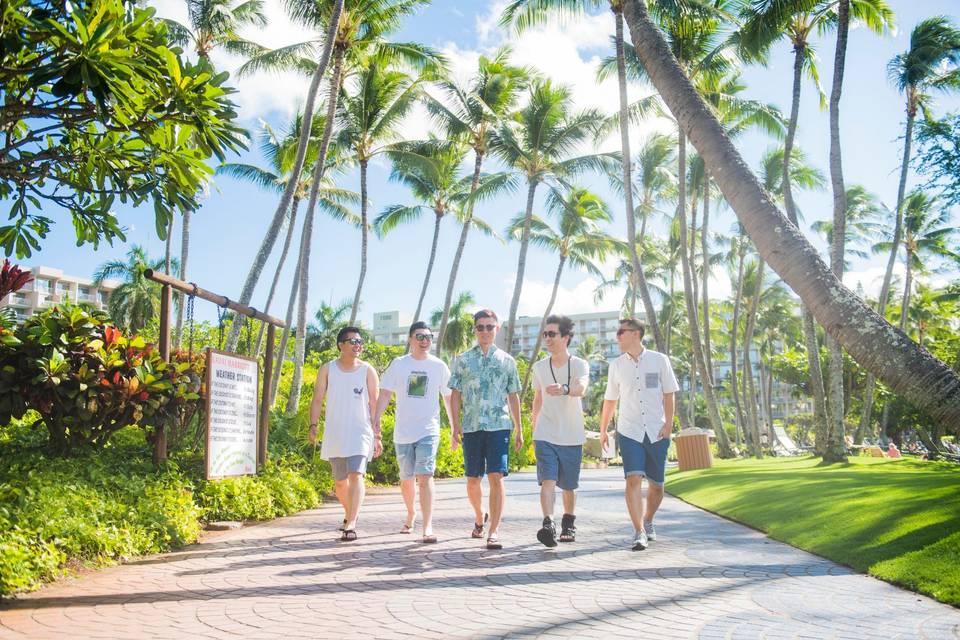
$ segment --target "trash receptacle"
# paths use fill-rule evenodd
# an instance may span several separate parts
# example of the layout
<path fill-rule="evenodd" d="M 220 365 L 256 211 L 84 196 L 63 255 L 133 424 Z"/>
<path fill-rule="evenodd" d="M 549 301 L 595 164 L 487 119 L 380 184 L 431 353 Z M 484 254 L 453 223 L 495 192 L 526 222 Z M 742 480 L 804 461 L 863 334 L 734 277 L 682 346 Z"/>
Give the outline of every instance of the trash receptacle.
<path fill-rule="evenodd" d="M 712 467 L 712 456 L 709 444 L 709 435 L 707 431 L 697 428 L 689 428 L 680 431 L 674 439 L 677 453 L 679 470 L 682 471 Z"/>

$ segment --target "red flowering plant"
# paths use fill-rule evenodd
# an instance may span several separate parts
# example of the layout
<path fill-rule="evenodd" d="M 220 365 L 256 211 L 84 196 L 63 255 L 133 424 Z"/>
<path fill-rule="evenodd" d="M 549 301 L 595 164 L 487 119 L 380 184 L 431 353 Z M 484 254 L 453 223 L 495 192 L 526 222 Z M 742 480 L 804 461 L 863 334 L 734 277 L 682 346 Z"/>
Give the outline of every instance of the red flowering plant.
<path fill-rule="evenodd" d="M 105 314 L 70 305 L 55 307 L 33 317 L 16 329 L 19 345 L 0 347 L 0 421 L 21 417 L 29 409 L 37 410 L 48 431 L 50 447 L 57 453 L 66 454 L 80 446 L 102 447 L 114 432 L 129 425 L 138 425 L 146 429 L 150 438 L 157 424 L 164 424 L 188 406 L 200 404 L 199 375 L 191 371 L 192 362 L 164 362 L 154 346 L 135 336 L 127 336 L 107 322 Z"/>
<path fill-rule="evenodd" d="M 29 272 L 23 271 L 20 267 L 12 263 L 8 259 L 4 259 L 3 265 L 0 269 L 0 299 L 6 298 L 10 294 L 20 290 L 34 279 Z M 17 343 L 12 330 L 15 323 L 15 316 L 12 307 L 6 307 L 0 311 L 0 343 L 13 347 Z"/>

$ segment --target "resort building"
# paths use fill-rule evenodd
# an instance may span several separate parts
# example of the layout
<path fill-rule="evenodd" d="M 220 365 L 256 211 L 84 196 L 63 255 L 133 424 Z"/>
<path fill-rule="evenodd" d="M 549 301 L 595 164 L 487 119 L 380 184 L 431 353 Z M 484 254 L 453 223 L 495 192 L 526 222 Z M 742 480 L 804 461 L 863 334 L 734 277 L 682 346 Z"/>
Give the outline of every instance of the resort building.
<path fill-rule="evenodd" d="M 62 270 L 45 266 L 35 266 L 29 270 L 34 279 L 19 291 L 9 294 L 0 300 L 0 308 L 10 307 L 15 310 L 17 322 L 22 322 L 39 311 L 61 302 L 68 301 L 75 304 L 83 304 L 98 310 L 105 310 L 110 294 L 121 283 L 113 280 L 105 280 L 101 286 L 94 286 L 92 280 L 80 277 L 65 275 Z"/>

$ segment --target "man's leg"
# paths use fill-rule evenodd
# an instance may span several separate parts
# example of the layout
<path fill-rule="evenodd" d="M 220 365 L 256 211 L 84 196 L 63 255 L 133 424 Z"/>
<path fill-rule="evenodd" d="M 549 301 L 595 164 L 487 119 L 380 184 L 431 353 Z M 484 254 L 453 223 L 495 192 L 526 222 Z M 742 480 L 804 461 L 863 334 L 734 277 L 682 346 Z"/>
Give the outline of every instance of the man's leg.
<path fill-rule="evenodd" d="M 347 493 L 348 481 L 345 479 L 341 480 L 335 481 L 335 493 L 338 500 L 346 515 L 348 509 L 347 504 Z"/>
<path fill-rule="evenodd" d="M 403 500 L 407 511 L 404 525 L 408 528 L 412 528 L 415 518 L 415 507 L 414 507 L 416 488 L 414 478 L 400 480 L 400 486 Z"/>
<path fill-rule="evenodd" d="M 540 499 L 543 516 L 551 518 L 553 517 L 555 505 L 555 496 L 556 480 L 543 480 L 540 491 Z M 564 498 L 566 497 L 566 492 L 564 492 Z M 563 500 L 566 506 L 566 499 Z"/>
<path fill-rule="evenodd" d="M 432 513 L 434 498 L 434 480 L 433 475 L 418 475 L 417 479 L 419 487 L 419 495 L 421 511 L 423 522 L 423 533 L 425 537 L 433 534 L 432 523 Z"/>
<path fill-rule="evenodd" d="M 648 479 L 648 484 L 646 504 L 645 521 L 650 522 L 654 521 L 654 516 L 658 509 L 663 499 L 664 491 L 663 485 L 653 482 Z"/>
<path fill-rule="evenodd" d="M 464 433 L 462 443 L 466 480 L 467 497 L 475 513 L 474 521 L 476 526 L 483 527 L 484 521 L 482 506 L 482 487 L 481 482 L 484 471 L 484 463 L 482 442 L 479 438 L 482 432 Z"/>
<path fill-rule="evenodd" d="M 562 496 L 564 508 L 564 514 L 574 515 L 575 513 L 576 494 L 574 490 L 563 490 L 563 496 Z"/>
<path fill-rule="evenodd" d="M 626 476 L 625 498 L 629 514 L 635 531 L 639 532 L 643 530 L 643 518 L 644 512 L 642 494 L 642 484 L 643 476 L 638 474 Z"/>
<path fill-rule="evenodd" d="M 489 502 L 490 524 L 488 537 L 497 534 L 502 514 L 504 503 L 504 482 L 502 473 L 488 473 L 489 493 Z"/>
<path fill-rule="evenodd" d="M 355 529 L 358 516 L 365 494 L 365 485 L 363 473 L 355 472 L 351 472 L 348 476 L 347 483 L 348 483 L 346 499 L 347 503 L 347 519 L 346 530 Z"/>

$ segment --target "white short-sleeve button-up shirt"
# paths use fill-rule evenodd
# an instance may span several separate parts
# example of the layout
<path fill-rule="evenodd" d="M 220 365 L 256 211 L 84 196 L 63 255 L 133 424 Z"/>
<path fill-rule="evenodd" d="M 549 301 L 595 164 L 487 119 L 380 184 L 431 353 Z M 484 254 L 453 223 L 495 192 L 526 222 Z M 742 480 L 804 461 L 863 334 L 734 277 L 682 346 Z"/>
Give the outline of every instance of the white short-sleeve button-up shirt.
<path fill-rule="evenodd" d="M 610 364 L 604 400 L 619 401 L 617 424 L 617 430 L 620 434 L 642 442 L 645 434 L 653 442 L 659 440 L 659 433 L 664 424 L 663 395 L 680 390 L 668 356 L 645 348 L 636 360 L 625 352 Z"/>

